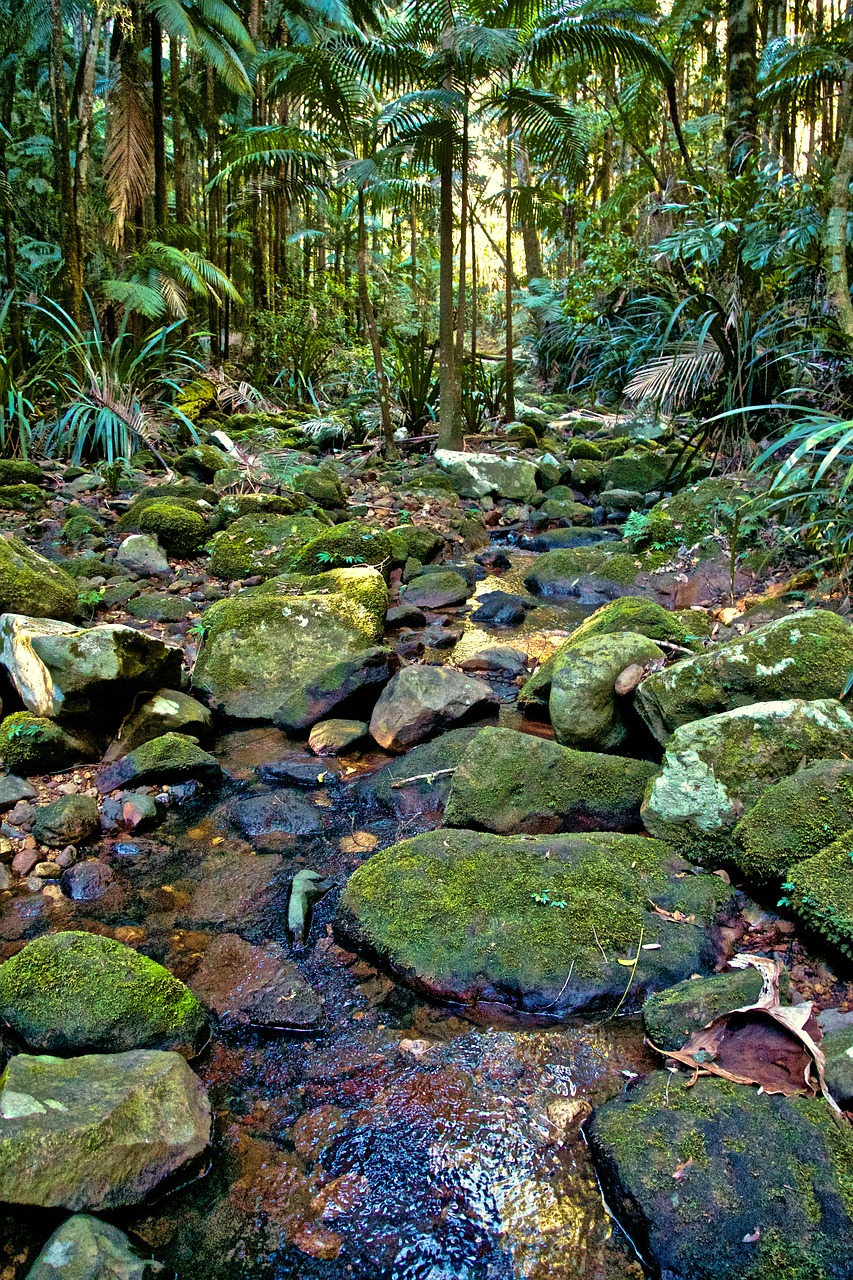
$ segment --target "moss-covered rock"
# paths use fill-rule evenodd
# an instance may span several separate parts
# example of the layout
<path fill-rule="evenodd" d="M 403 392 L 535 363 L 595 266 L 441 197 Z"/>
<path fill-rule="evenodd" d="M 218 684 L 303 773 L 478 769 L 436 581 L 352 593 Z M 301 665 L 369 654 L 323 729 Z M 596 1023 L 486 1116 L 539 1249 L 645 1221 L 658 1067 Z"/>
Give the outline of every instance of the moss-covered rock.
<path fill-rule="evenodd" d="M 618 676 L 630 666 L 645 667 L 664 658 L 664 654 L 654 641 L 636 632 L 626 631 L 610 634 L 591 635 L 575 641 L 555 654 L 551 670 L 549 709 L 557 740 L 566 746 L 607 751 L 617 748 L 628 738 L 633 726 L 633 704 L 630 696 L 620 696 L 615 689 Z"/>
<path fill-rule="evenodd" d="M 63 795 L 49 804 L 38 807 L 32 830 L 33 836 L 41 844 L 60 849 L 70 845 L 78 846 L 100 832 L 100 820 L 97 802 L 92 796 L 81 794 Z"/>
<path fill-rule="evenodd" d="M 293 477 L 292 487 L 295 492 L 305 495 L 310 501 L 325 510 L 340 510 L 346 506 L 347 492 L 336 471 L 330 466 L 304 468 Z"/>
<path fill-rule="evenodd" d="M 628 973 L 621 960 L 638 958 L 627 1004 L 632 1006 L 647 993 L 706 970 L 714 949 L 703 926 L 730 897 L 731 891 L 717 876 L 683 876 L 686 865 L 664 845 L 638 836 L 598 833 L 562 836 L 503 836 L 444 829 L 406 840 L 373 856 L 350 877 L 342 897 L 335 929 L 346 942 L 380 957 L 403 981 L 433 996 L 466 1003 L 496 1002 L 555 1017 L 615 1007 L 625 991 Z M 699 926 L 687 929 L 651 911 L 650 900 L 668 911 L 695 915 Z M 659 948 L 637 951 L 640 941 L 660 943 Z"/>
<path fill-rule="evenodd" d="M 167 623 L 185 621 L 198 606 L 180 595 L 160 592 L 142 594 L 129 600 L 125 607 L 128 614 L 137 620 Z"/>
<path fill-rule="evenodd" d="M 454 771 L 480 729 L 475 725 L 450 730 L 427 742 L 414 747 L 404 755 L 392 761 L 370 777 L 362 779 L 356 786 L 356 797 L 370 808 L 377 807 L 400 818 L 417 819 L 423 825 L 437 825 L 443 814 Z"/>
<path fill-rule="evenodd" d="M 250 590 L 252 596 L 281 596 L 331 594 L 341 597 L 340 604 L 352 622 L 377 643 L 382 639 L 389 602 L 388 589 L 382 574 L 372 567 L 354 567 L 328 570 L 316 575 L 287 574 L 276 577 Z"/>
<path fill-rule="evenodd" d="M 53 772 L 81 762 L 96 759 L 99 753 L 97 746 L 88 735 L 66 729 L 49 719 L 22 710 L 5 717 L 0 725 L 0 755 L 9 771 L 27 776 L 37 776 Z"/>
<path fill-rule="evenodd" d="M 26 1275 L 26 1280 L 56 1280 L 57 1262 L 60 1258 L 63 1280 L 131 1280 L 155 1280 L 163 1274 L 163 1265 L 145 1257 L 134 1248 L 126 1235 L 116 1227 L 87 1214 L 74 1214 L 61 1223 L 49 1238 Z"/>
<path fill-rule="evenodd" d="M 586 751 L 574 751 L 550 741 L 508 729 L 487 727 L 478 733 L 459 762 L 452 779 L 445 815 L 447 825 L 507 834 L 588 830 L 637 831 L 641 829 L 640 808 L 646 785 L 657 769 L 652 763 Z"/>
<path fill-rule="evenodd" d="M 399 539 L 405 548 L 406 558 L 410 557 L 419 561 L 423 564 L 427 564 L 434 560 L 445 546 L 445 540 L 442 535 L 430 527 L 411 523 L 396 526 L 388 532 L 392 538 Z"/>
<path fill-rule="evenodd" d="M 201 550 L 208 536 L 208 525 L 201 513 L 170 502 L 148 504 L 140 513 L 138 519 L 139 531 L 156 537 L 163 548 L 170 554 L 180 558 L 192 558 Z"/>
<path fill-rule="evenodd" d="M 171 1049 L 190 1055 L 197 1050 L 207 1027 L 205 1012 L 187 987 L 157 962 L 110 938 L 82 932 L 61 932 L 36 939 L 0 967 L 0 1016 L 30 1049 L 52 1054 L 116 1052 L 137 1048 Z"/>
<path fill-rule="evenodd" d="M 538 557 L 524 580 L 524 585 L 534 593 L 548 597 L 561 598 L 573 598 L 592 603 L 634 593 L 643 565 L 624 543 L 603 543 L 589 546 L 550 551 Z"/>
<path fill-rule="evenodd" d="M 195 699 L 184 693 L 173 689 L 160 688 L 154 694 L 135 706 L 123 722 L 117 735 L 104 755 L 105 762 L 112 762 L 150 740 L 172 732 L 187 734 L 204 743 L 212 734 L 212 720 L 210 711 Z"/>
<path fill-rule="evenodd" d="M 853 958 L 853 829 L 847 831 L 816 854 L 789 867 L 783 889 L 782 905 L 788 905 L 807 923 L 848 956 Z"/>
<path fill-rule="evenodd" d="M 189 476 L 196 480 L 205 482 L 213 479 L 217 472 L 233 465 L 233 460 L 221 450 L 213 446 L 203 444 L 194 446 L 184 451 L 176 460 L 174 464 L 175 470 L 181 474 Z"/>
<path fill-rule="evenodd" d="M 414 608 L 439 609 L 460 605 L 466 601 L 471 593 L 471 588 L 465 578 L 456 571 L 449 569 L 445 571 L 418 574 L 409 581 L 403 599 L 403 603 Z"/>
<path fill-rule="evenodd" d="M 693 1085 L 687 1078 L 660 1071 L 597 1110 L 585 1131 L 608 1205 L 654 1272 L 671 1280 L 837 1280 L 853 1272 L 853 1195 L 849 1173 L 853 1158 L 853 1130 L 838 1124 L 824 1100 L 763 1094 L 718 1078 L 701 1078 Z M 678 1168 L 686 1171 L 680 1183 L 672 1180 Z"/>
<path fill-rule="evenodd" d="M 603 486 L 605 463 L 597 460 L 579 459 L 572 462 L 563 478 L 585 494 L 595 493 Z"/>
<path fill-rule="evenodd" d="M 657 544 L 673 548 L 680 546 L 699 547 L 708 542 L 708 554 L 716 554 L 719 545 L 713 539 L 731 536 L 737 514 L 751 504 L 754 512 L 764 483 L 751 476 L 709 478 L 683 489 L 676 494 L 659 502 L 647 512 L 636 539 L 637 547 L 646 547 Z M 750 536 L 745 531 L 738 534 L 740 550 L 749 543 Z"/>
<path fill-rule="evenodd" d="M 599 445 L 582 437 L 577 437 L 568 441 L 563 451 L 566 458 L 573 460 L 583 459 L 587 460 L 600 461 L 604 460 L 604 455 Z"/>
<path fill-rule="evenodd" d="M 243 516 L 262 515 L 288 515 L 311 514 L 322 524 L 328 519 L 319 515 L 308 499 L 303 494 L 287 493 L 276 494 L 256 493 L 228 495 L 221 497 L 210 519 L 210 531 L 217 532 L 228 527 Z"/>
<path fill-rule="evenodd" d="M 800 611 L 757 628 L 746 635 L 652 674 L 637 688 L 637 706 L 655 736 L 663 743 L 675 727 L 713 714 L 758 702 L 797 698 L 809 700 L 840 697 L 853 667 L 853 625 L 826 609 Z"/>
<path fill-rule="evenodd" d="M 63 523 L 61 534 L 62 540 L 69 543 L 77 543 L 92 535 L 103 535 L 103 524 L 95 513 L 79 513 L 73 515 Z"/>
<path fill-rule="evenodd" d="M 794 773 L 801 765 L 824 759 L 839 759 L 853 754 L 853 717 L 838 701 L 828 699 L 812 701 L 794 700 L 761 703 L 719 714 L 678 727 L 668 741 L 660 773 L 649 785 L 642 811 L 646 829 L 654 836 L 674 842 L 688 857 L 711 863 L 736 856 L 733 835 L 736 824 L 757 803 L 768 786 Z"/>
<path fill-rule="evenodd" d="M 38 486 L 44 484 L 44 476 L 37 464 L 19 459 L 0 459 L 0 486 L 4 487 L 24 484 Z"/>
<path fill-rule="evenodd" d="M 213 605 L 205 615 L 205 639 L 193 673 L 193 686 L 207 696 L 212 706 L 238 719 L 275 719 L 282 727 L 308 728 L 359 691 L 388 681 L 390 651 L 376 647 L 375 615 L 340 592 L 280 597 L 276 594 L 242 595 Z"/>
<path fill-rule="evenodd" d="M 734 834 L 735 849 L 732 856 L 736 866 L 753 882 L 764 884 L 781 882 L 790 866 L 817 853 L 853 826 L 853 762 L 846 760 L 819 761 L 766 788 L 756 804 L 737 825 Z"/>
<path fill-rule="evenodd" d="M 461 497 L 480 498 L 491 495 L 518 501 L 529 501 L 537 494 L 537 468 L 534 463 L 521 459 L 483 452 L 470 453 L 448 450 L 437 450 L 434 456 L 436 461 L 450 478 L 456 491 Z"/>
<path fill-rule="evenodd" d="M 594 511 L 592 507 L 575 501 L 546 498 L 539 508 L 541 514 L 551 520 L 557 520 L 573 526 L 592 526 Z"/>
<path fill-rule="evenodd" d="M 31 617 L 67 620 L 74 617 L 77 609 L 78 592 L 74 578 L 14 537 L 0 537 L 0 613 L 11 612 L 23 613 Z"/>
<path fill-rule="evenodd" d="M 743 969 L 735 969 L 707 978 L 692 978 L 651 995 L 643 1005 L 643 1020 L 647 1036 L 659 1050 L 679 1050 L 693 1032 L 702 1029 L 715 1019 L 734 1010 L 754 1004 L 762 994 L 762 975 L 753 965 Z"/>
<path fill-rule="evenodd" d="M 290 571 L 301 549 L 327 527 L 322 521 L 308 515 L 287 515 L 261 512 L 242 516 L 213 538 L 209 564 L 210 572 L 215 576 L 230 581 L 258 575 L 270 577 Z"/>
<path fill-rule="evenodd" d="M 391 540 L 385 530 L 357 521 L 349 521 L 323 531 L 306 543 L 293 560 L 292 568 L 294 572 L 310 575 L 321 573 L 329 569 L 366 565 L 375 567 L 386 573 L 398 562 Z"/>
<path fill-rule="evenodd" d="M 215 784 L 222 780 L 222 767 L 216 759 L 201 748 L 194 737 L 181 733 L 169 732 L 147 741 L 104 769 L 98 777 L 98 789 L 103 794 L 133 785 L 140 786 L 149 784 L 178 783 L 192 779 Z"/>
<path fill-rule="evenodd" d="M 31 512 L 39 510 L 45 506 L 46 500 L 44 492 L 40 487 L 29 484 L 15 484 L 13 485 L 0 485 L 0 508 L 24 512 Z"/>
<path fill-rule="evenodd" d="M 625 455 L 614 457 L 605 463 L 602 476 L 604 490 L 633 488 L 645 493 L 660 491 L 676 459 L 675 455 L 637 450 Z"/>

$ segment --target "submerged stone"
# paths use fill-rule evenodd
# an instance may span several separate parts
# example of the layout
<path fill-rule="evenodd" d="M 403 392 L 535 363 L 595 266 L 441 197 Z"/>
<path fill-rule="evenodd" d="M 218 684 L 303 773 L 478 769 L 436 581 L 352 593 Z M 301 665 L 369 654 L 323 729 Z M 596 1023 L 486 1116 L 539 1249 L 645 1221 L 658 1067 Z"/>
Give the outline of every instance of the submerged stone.
<path fill-rule="evenodd" d="M 853 1129 L 839 1125 L 823 1099 L 765 1094 L 721 1079 L 704 1077 L 691 1084 L 686 1076 L 660 1071 L 597 1110 L 585 1130 L 607 1203 L 652 1271 L 671 1280 L 839 1280 L 853 1273 L 853 1206 L 848 1185 L 853 1156 Z"/>
<path fill-rule="evenodd" d="M 96 798 L 81 794 L 70 794 L 38 808 L 32 830 L 33 835 L 38 842 L 54 848 L 62 848 L 70 844 L 77 845 L 83 843 L 100 831 L 100 818 Z"/>
<path fill-rule="evenodd" d="M 20 1054 L 12 1058 L 0 1080 L 0 1200 L 21 1204 L 82 1210 L 105 1210 L 140 1203 L 161 1183 L 205 1150 L 210 1139 L 211 1107 L 202 1085 L 180 1054 L 155 1050 L 137 1050 L 127 1053 L 85 1055 L 68 1059 Z"/>
<path fill-rule="evenodd" d="M 565 748 L 552 741 L 498 727 L 481 729 L 461 758 L 452 779 L 445 815 L 447 825 L 480 829 L 503 834 L 590 830 L 640 831 L 640 809 L 646 785 L 658 768 L 649 762 Z"/>
<path fill-rule="evenodd" d="M 192 1055 L 202 1041 L 206 1027 L 204 1012 L 191 992 L 164 967 L 116 940 L 93 934 L 72 931 L 48 935 L 32 941 L 0 967 L 0 1017 L 30 1049 L 48 1053 L 115 1052 L 139 1048 L 169 1049 Z"/>
<path fill-rule="evenodd" d="M 193 991 L 226 1024 L 259 1026 L 275 1029 L 314 1030 L 322 1025 L 324 1018 L 322 1002 L 280 945 L 272 941 L 255 947 L 237 934 L 225 934 L 214 939 L 207 948 L 201 964 L 189 982 Z"/>
<path fill-rule="evenodd" d="M 522 1011 L 556 1017 L 615 1008 L 630 984 L 630 1006 L 649 993 L 712 967 L 718 951 L 710 924 L 731 897 L 732 890 L 716 876 L 685 874 L 689 867 L 664 844 L 638 836 L 598 833 L 557 836 L 501 836 L 444 828 L 418 836 L 373 855 L 350 877 L 341 900 L 335 928 L 346 943 L 378 956 L 403 981 L 430 996 L 471 1005 L 496 1002 Z M 672 915 L 678 912 L 695 917 L 690 927 L 654 912 L 653 905 Z"/>

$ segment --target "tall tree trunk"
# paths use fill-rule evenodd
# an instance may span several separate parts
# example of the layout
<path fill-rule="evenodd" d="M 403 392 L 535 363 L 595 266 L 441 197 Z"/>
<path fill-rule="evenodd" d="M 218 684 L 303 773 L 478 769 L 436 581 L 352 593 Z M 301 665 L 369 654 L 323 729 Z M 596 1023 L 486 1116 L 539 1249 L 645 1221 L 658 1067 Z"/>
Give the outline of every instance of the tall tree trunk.
<path fill-rule="evenodd" d="M 469 122 L 466 97 L 466 105 L 464 109 L 463 124 L 461 166 L 460 223 L 460 246 L 456 311 L 456 382 L 457 412 L 462 423 L 462 399 L 464 372 L 464 348 L 466 301 L 466 258 L 469 191 Z"/>
<path fill-rule="evenodd" d="M 359 188 L 358 197 L 358 239 L 357 262 L 359 299 L 365 327 L 371 347 L 379 395 L 383 449 L 386 458 L 395 458 L 399 455 L 394 438 L 390 409 L 390 394 L 382 357 L 381 345 L 369 288 L 367 266 L 367 242 L 364 194 Z"/>
<path fill-rule="evenodd" d="M 170 106 L 173 158 L 173 179 L 175 194 L 175 212 L 176 222 L 180 225 L 186 225 L 189 221 L 189 195 L 187 187 L 185 142 L 181 118 L 181 49 L 179 40 L 171 39 L 169 46 L 170 96 Z"/>
<path fill-rule="evenodd" d="M 757 111 L 757 54 L 758 26 L 755 0 L 727 0 L 727 102 L 725 136 L 729 157 L 730 172 L 739 173 L 756 148 L 758 132 Z"/>
<path fill-rule="evenodd" d="M 544 278 L 544 273 L 542 259 L 541 246 L 538 233 L 535 227 L 524 219 L 521 224 L 525 261 L 525 266 L 528 284 L 531 280 Z M 519 145 L 516 156 L 516 169 L 519 186 L 526 188 L 530 186 L 530 171 L 528 158 L 526 150 Z"/>
<path fill-rule="evenodd" d="M 53 104 L 54 144 L 56 184 L 60 203 L 59 213 L 60 245 L 63 257 L 63 277 L 65 303 L 69 314 L 78 326 L 82 321 L 83 299 L 82 257 L 78 222 L 74 196 L 74 183 L 71 165 L 69 116 L 64 54 L 64 27 L 61 0 L 50 0 L 51 45 L 50 76 Z"/>
<path fill-rule="evenodd" d="M 417 222 L 417 207 L 413 200 L 410 211 L 410 285 L 413 311 L 417 308 L 417 255 L 418 245 Z"/>
<path fill-rule="evenodd" d="M 205 125 L 207 137 L 207 160 L 208 184 L 215 177 L 218 169 L 217 158 L 217 122 L 214 97 L 214 75 L 212 67 L 208 66 L 205 70 Z M 207 194 L 207 223 L 208 257 L 211 262 L 218 266 L 218 225 L 217 216 L 219 196 L 219 187 L 210 187 Z M 208 307 L 211 349 L 211 355 L 214 360 L 219 360 L 221 354 L 220 341 L 220 325 L 219 304 L 211 294 Z"/>
<path fill-rule="evenodd" d="M 85 216 L 89 189 L 89 172 L 91 153 L 91 141 L 95 94 L 95 82 L 97 66 L 97 56 L 102 26 L 102 9 L 99 3 L 95 11 L 86 41 L 81 68 L 81 84 L 78 102 L 78 134 L 74 180 L 76 208 Z"/>
<path fill-rule="evenodd" d="M 152 117 L 154 180 L 154 215 L 155 225 L 159 228 L 165 227 L 168 220 L 168 204 L 166 162 L 164 87 L 162 47 L 163 43 L 162 30 L 158 19 L 152 13 L 150 21 L 152 86 Z"/>
<path fill-rule="evenodd" d="M 455 344 L 454 304 L 454 243 L 452 143 L 448 140 L 443 148 L 439 166 L 440 197 L 439 202 L 439 434 L 438 445 L 440 449 L 458 450 L 463 442 L 459 404 L 456 387 L 458 377 Z"/>
<path fill-rule="evenodd" d="M 853 351 L 853 305 L 851 301 L 847 249 L 850 200 L 850 186 L 853 181 L 853 98 L 848 87 L 846 98 L 845 124 L 839 153 L 829 193 L 829 206 L 823 241 L 823 252 L 826 280 L 827 300 L 837 317 L 839 325 L 847 340 L 849 346 Z"/>
<path fill-rule="evenodd" d="M 513 164 L 513 144 L 510 121 L 507 122 L 507 130 L 505 179 L 506 183 L 506 203 L 505 214 L 506 220 L 505 283 L 505 327 L 506 339 L 505 362 L 506 387 L 505 394 L 505 416 L 507 421 L 513 421 L 515 417 L 513 338 L 513 272 L 512 249 L 512 186 Z"/>
<path fill-rule="evenodd" d="M 473 207 L 470 212 L 471 266 L 471 289 L 472 305 L 471 328 L 471 348 L 472 386 L 476 387 L 477 367 L 477 337 L 478 315 L 477 270 L 475 223 Z"/>

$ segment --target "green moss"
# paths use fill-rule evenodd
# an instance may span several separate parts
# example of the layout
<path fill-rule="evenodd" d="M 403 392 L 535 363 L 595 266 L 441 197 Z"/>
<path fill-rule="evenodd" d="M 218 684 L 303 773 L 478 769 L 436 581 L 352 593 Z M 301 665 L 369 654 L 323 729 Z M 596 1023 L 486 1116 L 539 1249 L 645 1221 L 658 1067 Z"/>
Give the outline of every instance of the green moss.
<path fill-rule="evenodd" d="M 624 596 L 599 608 L 587 618 L 573 631 L 566 644 L 573 644 L 595 635 L 618 633 L 628 631 L 638 633 L 656 641 L 664 641 L 684 646 L 688 645 L 692 638 L 680 616 L 665 609 L 654 601 L 639 596 Z"/>
<path fill-rule="evenodd" d="M 532 426 L 521 422 L 510 423 L 506 432 L 507 439 L 514 443 L 520 449 L 535 449 L 539 446 L 537 434 Z"/>
<path fill-rule="evenodd" d="M 369 565 L 388 571 L 395 559 L 392 543 L 385 530 L 352 520 L 322 532 L 305 545 L 293 561 L 292 568 L 294 572 L 313 575 L 335 568 Z"/>
<path fill-rule="evenodd" d="M 739 869 L 752 880 L 764 884 L 783 881 L 788 867 L 816 854 L 853 826 L 853 763 L 846 761 L 820 761 L 767 788 L 751 811 L 744 817 L 735 830 L 735 840 L 738 848 L 734 858 Z"/>
<path fill-rule="evenodd" d="M 34 463 L 16 459 L 0 459 L 0 486 L 5 487 L 25 484 L 38 486 L 44 484 L 44 477 L 39 467 Z"/>
<path fill-rule="evenodd" d="M 207 525 L 204 518 L 200 513 L 169 502 L 149 504 L 139 515 L 138 524 L 140 532 L 156 536 L 162 547 L 169 553 L 179 558 L 192 558 L 200 551 L 207 537 Z"/>
<path fill-rule="evenodd" d="M 342 617 L 346 617 L 357 627 L 376 641 L 382 640 L 389 600 L 387 586 L 381 573 L 371 567 L 355 568 L 330 570 L 313 576 L 294 574 L 277 576 L 245 593 L 254 596 L 287 595 L 310 595 L 329 593 L 341 598 L 338 607 Z"/>
<path fill-rule="evenodd" d="M 292 487 L 295 492 L 305 495 L 312 502 L 326 510 L 340 509 L 346 506 L 347 493 L 337 473 L 329 465 L 316 468 L 307 468 L 297 473 L 292 482 Z"/>
<path fill-rule="evenodd" d="M 174 464 L 175 470 L 181 474 L 190 476 L 202 481 L 211 480 L 217 472 L 234 464 L 231 459 L 219 449 L 209 445 L 197 445 L 188 449 L 177 458 Z"/>
<path fill-rule="evenodd" d="M 0 1017 L 11 1026 L 29 1048 L 49 1053 L 113 1052 L 138 1048 L 195 1049 L 206 1025 L 205 1013 L 192 992 L 161 965 L 113 939 L 82 932 L 63 932 L 34 940 L 0 967 Z"/>
<path fill-rule="evenodd" d="M 40 775 L 65 768 L 82 760 L 93 759 L 97 753 L 85 739 L 71 734 L 49 719 L 33 715 L 25 710 L 8 715 L 0 724 L 0 754 L 8 770 L 25 775 Z"/>
<path fill-rule="evenodd" d="M 79 542 L 93 534 L 99 535 L 103 533 L 103 526 L 97 516 L 88 514 L 76 514 L 66 521 L 62 528 L 61 536 L 63 541 L 73 543 Z"/>
<path fill-rule="evenodd" d="M 784 887 L 785 900 L 796 913 L 848 956 L 853 956 L 853 828 L 829 844 L 817 854 L 793 865 L 788 870 Z"/>
<path fill-rule="evenodd" d="M 212 574 L 229 581 L 257 575 L 271 577 L 291 570 L 301 549 L 326 528 L 323 521 L 304 515 L 282 515 L 262 512 L 242 516 L 213 538 L 209 567 Z"/>
<path fill-rule="evenodd" d="M 571 477 L 572 485 L 586 493 L 596 491 L 603 486 L 605 464 L 597 461 L 583 459 L 579 459 L 572 464 Z"/>
<path fill-rule="evenodd" d="M 626 544 L 608 543 L 547 552 L 537 558 L 535 565 L 524 581 L 530 589 L 545 594 L 566 594 L 568 589 L 580 579 L 590 578 L 629 588 L 635 584 L 643 568 L 636 556 L 627 549 Z"/>
<path fill-rule="evenodd" d="M 230 495 L 220 498 L 210 522 L 212 530 L 217 531 L 225 528 L 241 517 L 251 515 L 284 515 L 311 514 L 322 523 L 327 519 L 319 515 L 304 495 L 288 493 L 278 494 L 251 493 Z"/>
<path fill-rule="evenodd" d="M 44 491 L 35 485 L 25 483 L 0 486 L 0 508 L 25 512 L 34 511 L 43 508 L 46 502 Z"/>
<path fill-rule="evenodd" d="M 604 464 L 602 476 L 605 489 L 633 489 L 646 493 L 660 490 L 676 459 L 675 456 L 638 449 L 634 449 L 631 453 L 614 457 Z"/>
<path fill-rule="evenodd" d="M 604 454 L 600 446 L 582 437 L 578 437 L 569 441 L 563 451 L 566 458 L 573 460 L 583 459 L 587 460 L 600 461 L 604 460 Z"/>
<path fill-rule="evenodd" d="M 409 523 L 395 527 L 389 531 L 389 536 L 400 541 L 405 552 L 405 559 L 414 558 L 423 564 L 427 564 L 434 560 L 445 545 L 445 539 L 437 532 L 431 528 L 413 523 Z"/>
<path fill-rule="evenodd" d="M 33 617 L 45 617 L 68 620 L 74 617 L 77 607 L 77 588 L 73 579 L 61 569 L 34 551 L 16 537 L 0 537 L 0 613 L 7 612 L 21 613 Z"/>
<path fill-rule="evenodd" d="M 659 1050 L 679 1050 L 692 1032 L 702 1029 L 714 1019 L 735 1009 L 755 1003 L 762 992 L 762 979 L 757 969 L 750 967 L 743 970 L 731 970 L 713 977 L 686 981 L 651 995 L 643 1005 L 643 1017 L 647 1036 Z"/>

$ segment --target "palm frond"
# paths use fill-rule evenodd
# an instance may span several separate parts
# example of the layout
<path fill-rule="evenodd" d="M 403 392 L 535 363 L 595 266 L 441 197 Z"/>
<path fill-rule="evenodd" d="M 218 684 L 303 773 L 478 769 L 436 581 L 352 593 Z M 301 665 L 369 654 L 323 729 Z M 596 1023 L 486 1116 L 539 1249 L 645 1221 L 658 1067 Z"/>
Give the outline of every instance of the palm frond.
<path fill-rule="evenodd" d="M 121 243 L 126 220 L 141 206 L 152 189 L 153 173 L 153 138 L 151 106 L 146 89 L 135 75 L 122 68 L 108 124 L 104 164 L 104 179 L 110 208 L 115 220 L 114 237 L 116 245 Z"/>

